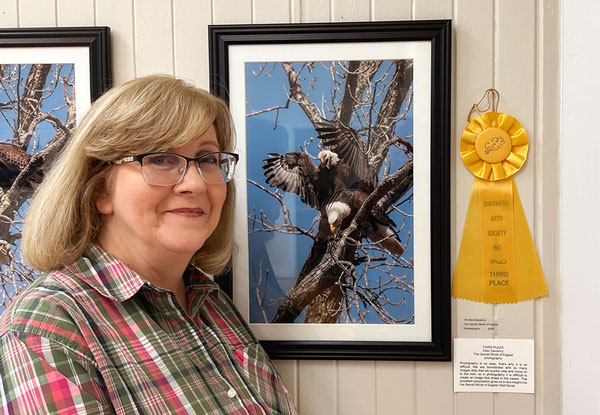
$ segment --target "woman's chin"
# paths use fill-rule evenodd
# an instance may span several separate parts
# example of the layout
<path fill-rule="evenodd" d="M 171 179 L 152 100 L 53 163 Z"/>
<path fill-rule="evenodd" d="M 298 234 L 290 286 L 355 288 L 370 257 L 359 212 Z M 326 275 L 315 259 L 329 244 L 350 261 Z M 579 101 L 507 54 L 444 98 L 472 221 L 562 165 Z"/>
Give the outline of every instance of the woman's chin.
<path fill-rule="evenodd" d="M 191 257 L 204 245 L 205 239 L 179 239 L 170 241 L 166 241 L 162 244 L 166 250 L 175 254 L 187 254 Z"/>

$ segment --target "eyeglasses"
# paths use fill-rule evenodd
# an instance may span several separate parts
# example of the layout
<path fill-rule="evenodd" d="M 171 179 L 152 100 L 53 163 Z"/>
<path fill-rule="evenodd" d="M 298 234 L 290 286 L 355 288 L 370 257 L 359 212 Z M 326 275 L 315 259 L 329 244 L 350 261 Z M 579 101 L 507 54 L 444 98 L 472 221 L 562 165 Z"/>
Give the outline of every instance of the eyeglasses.
<path fill-rule="evenodd" d="M 122 164 L 136 161 L 140 163 L 144 179 L 149 185 L 164 186 L 168 186 L 175 185 L 181 182 L 186 172 L 188 166 L 190 162 L 195 161 L 199 174 L 206 183 L 215 184 L 228 182 L 232 180 L 236 165 L 239 158 L 238 154 L 226 152 L 212 152 L 196 157 L 191 158 L 174 153 L 164 152 L 154 152 L 118 158 L 113 164 Z"/>

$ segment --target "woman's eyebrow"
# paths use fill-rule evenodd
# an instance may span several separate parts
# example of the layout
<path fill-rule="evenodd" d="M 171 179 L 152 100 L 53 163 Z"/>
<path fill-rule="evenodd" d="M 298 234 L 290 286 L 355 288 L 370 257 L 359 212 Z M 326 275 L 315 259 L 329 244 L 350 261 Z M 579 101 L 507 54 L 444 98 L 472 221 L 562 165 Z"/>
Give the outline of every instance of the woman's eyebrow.
<path fill-rule="evenodd" d="M 204 143 L 206 144 L 201 144 L 195 154 L 198 156 L 202 154 L 218 151 L 220 150 L 218 145 L 213 143 Z"/>

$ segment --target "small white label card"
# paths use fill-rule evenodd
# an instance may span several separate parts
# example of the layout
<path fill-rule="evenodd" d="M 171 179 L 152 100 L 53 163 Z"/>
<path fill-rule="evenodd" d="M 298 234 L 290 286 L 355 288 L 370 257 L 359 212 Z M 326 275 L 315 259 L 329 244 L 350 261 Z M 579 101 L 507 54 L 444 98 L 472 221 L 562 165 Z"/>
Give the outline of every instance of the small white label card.
<path fill-rule="evenodd" d="M 480 337 L 488 335 L 494 335 L 498 334 L 498 329 L 500 325 L 500 320 L 493 318 L 463 318 L 462 331 L 464 332 L 461 334 L 467 337 L 474 336 L 478 336 Z"/>
<path fill-rule="evenodd" d="M 454 338 L 454 392 L 495 392 L 534 393 L 534 340 L 519 339 Z"/>

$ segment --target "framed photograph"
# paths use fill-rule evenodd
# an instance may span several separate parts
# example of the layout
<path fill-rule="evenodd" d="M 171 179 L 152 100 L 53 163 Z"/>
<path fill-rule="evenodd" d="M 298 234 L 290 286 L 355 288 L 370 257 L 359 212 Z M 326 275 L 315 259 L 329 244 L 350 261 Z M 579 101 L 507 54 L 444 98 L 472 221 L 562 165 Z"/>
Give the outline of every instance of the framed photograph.
<path fill-rule="evenodd" d="M 77 122 L 90 106 L 111 84 L 109 27 L 75 27 L 71 28 L 54 28 L 0 29 L 0 201 L 0 279 L 2 286 L 0 292 L 0 314 L 12 299 L 35 279 L 40 274 L 28 266 L 22 256 L 20 247 L 21 233 L 32 193 L 42 180 L 69 139 Z"/>
<path fill-rule="evenodd" d="M 450 167 L 451 21 L 432 21 L 254 25 L 221 25 L 209 26 L 211 91 L 228 101 L 234 119 L 240 163 L 236 175 L 236 242 L 238 246 L 230 276 L 218 278 L 272 359 L 450 360 Z"/>

